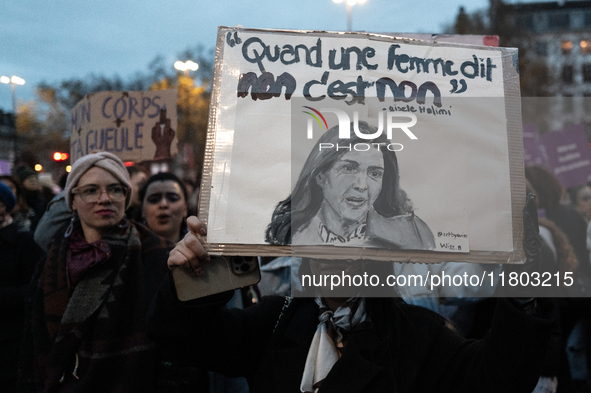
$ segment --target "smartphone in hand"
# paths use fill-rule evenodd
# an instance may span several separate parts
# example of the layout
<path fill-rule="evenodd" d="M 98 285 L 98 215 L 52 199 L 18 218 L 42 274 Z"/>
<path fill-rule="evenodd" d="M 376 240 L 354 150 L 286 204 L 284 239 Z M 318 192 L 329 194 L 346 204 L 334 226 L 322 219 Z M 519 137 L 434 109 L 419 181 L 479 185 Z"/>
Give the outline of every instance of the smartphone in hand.
<path fill-rule="evenodd" d="M 201 277 L 195 277 L 190 275 L 185 269 L 179 268 L 173 269 L 172 273 L 174 282 L 179 300 L 186 301 L 256 284 L 260 281 L 260 274 L 258 257 L 228 256 L 212 257 L 210 261 L 205 269 L 205 276 Z"/>

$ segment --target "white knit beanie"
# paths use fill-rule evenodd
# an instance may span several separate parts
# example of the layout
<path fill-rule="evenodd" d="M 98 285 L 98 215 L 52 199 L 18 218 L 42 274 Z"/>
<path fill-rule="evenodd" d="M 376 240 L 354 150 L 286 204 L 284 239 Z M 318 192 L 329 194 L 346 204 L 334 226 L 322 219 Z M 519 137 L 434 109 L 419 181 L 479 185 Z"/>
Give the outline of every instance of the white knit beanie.
<path fill-rule="evenodd" d="M 129 192 L 131 188 L 130 178 L 127 170 L 124 164 L 118 157 L 111 153 L 107 152 L 100 152 L 86 155 L 78 159 L 74 164 L 67 178 L 65 189 L 65 196 L 68 207 L 71 211 L 71 209 L 73 199 L 72 190 L 77 184 L 82 176 L 92 167 L 99 167 L 111 173 L 115 178 L 128 188 L 128 194 L 127 193 L 125 208 L 129 208 L 131 201 L 131 192 Z"/>

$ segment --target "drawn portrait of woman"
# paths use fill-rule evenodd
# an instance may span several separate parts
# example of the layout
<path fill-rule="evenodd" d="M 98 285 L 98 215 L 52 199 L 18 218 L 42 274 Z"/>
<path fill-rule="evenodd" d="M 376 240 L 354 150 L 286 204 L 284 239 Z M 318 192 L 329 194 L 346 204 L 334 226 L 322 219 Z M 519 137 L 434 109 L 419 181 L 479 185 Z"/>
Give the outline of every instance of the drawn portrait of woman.
<path fill-rule="evenodd" d="M 291 195 L 276 206 L 271 221 L 266 230 L 266 242 L 275 245 L 310 245 L 329 244 L 378 247 L 390 249 L 431 250 L 435 247 L 434 236 L 426 223 L 414 214 L 411 201 L 400 187 L 399 167 L 394 149 L 388 148 L 390 141 L 382 134 L 372 139 L 364 139 L 353 133 L 349 139 L 339 139 L 339 127 L 335 126 L 327 131 L 315 144 L 304 165 Z M 377 129 L 364 122 L 358 122 L 359 132 L 363 134 L 376 134 Z"/>

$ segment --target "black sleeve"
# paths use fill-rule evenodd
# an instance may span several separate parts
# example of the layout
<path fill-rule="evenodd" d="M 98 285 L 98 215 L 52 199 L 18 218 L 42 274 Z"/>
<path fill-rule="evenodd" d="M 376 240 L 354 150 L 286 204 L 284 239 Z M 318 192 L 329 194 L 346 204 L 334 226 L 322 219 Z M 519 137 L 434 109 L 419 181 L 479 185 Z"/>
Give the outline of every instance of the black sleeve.
<path fill-rule="evenodd" d="M 234 377 L 251 375 L 255 371 L 276 324 L 284 302 L 284 297 L 264 297 L 261 302 L 246 309 L 226 309 L 222 307 L 232 298 L 233 291 L 227 292 L 185 302 L 178 301 L 172 277 L 169 273 L 162 283 L 148 313 L 148 335 L 169 355 L 183 362 Z"/>
<path fill-rule="evenodd" d="M 0 288 L 0 298 L 3 302 L 0 302 L 0 312 L 5 313 L 12 313 L 20 315 L 23 309 L 28 287 L 32 279 L 34 269 L 38 262 L 44 258 L 45 254 L 38 245 L 34 242 L 32 233 L 26 232 L 21 232 L 16 235 L 15 251 L 14 255 L 18 266 L 18 275 L 13 277 L 11 285 L 2 285 Z"/>
<path fill-rule="evenodd" d="M 509 299 L 503 298 L 498 300 L 494 319 L 490 330 L 484 340 L 465 340 L 457 332 L 444 327 L 430 331 L 425 335 L 429 348 L 425 348 L 427 354 L 421 367 L 426 376 L 430 374 L 432 378 L 419 379 L 418 391 L 488 392 L 532 392 L 536 385 L 549 347 L 549 340 L 558 320 L 556 303 L 551 299 L 537 299 L 544 313 L 539 317 L 528 315 L 514 307 Z"/>
<path fill-rule="evenodd" d="M 47 206 L 47 210 L 44 212 L 34 230 L 34 237 L 35 241 L 44 251 L 48 250 L 56 236 L 68 225 L 73 215 L 73 211 L 70 211 L 65 201 L 65 195 L 63 190 L 62 192 L 54 197 Z"/>

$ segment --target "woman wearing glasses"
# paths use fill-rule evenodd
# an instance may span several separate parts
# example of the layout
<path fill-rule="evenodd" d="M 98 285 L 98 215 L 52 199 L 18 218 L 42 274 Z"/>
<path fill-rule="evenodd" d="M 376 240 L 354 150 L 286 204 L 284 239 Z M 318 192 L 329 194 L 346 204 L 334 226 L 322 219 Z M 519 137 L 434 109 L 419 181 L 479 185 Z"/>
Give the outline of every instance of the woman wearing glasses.
<path fill-rule="evenodd" d="M 48 252 L 47 258 L 38 264 L 33 282 L 25 333 L 24 349 L 21 358 L 20 384 L 23 391 L 69 392 L 74 391 L 135 391 L 149 392 L 159 390 L 156 376 L 161 354 L 145 333 L 145 317 L 149 302 L 166 272 L 166 260 L 170 244 L 141 225 L 128 221 L 124 213 L 130 202 L 130 179 L 123 162 L 111 153 L 102 152 L 82 157 L 74 163 L 65 188 L 67 205 L 74 212 L 71 224 L 56 237 Z"/>

